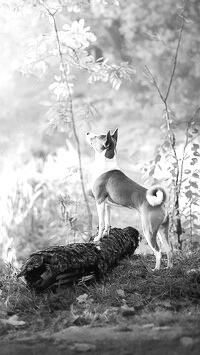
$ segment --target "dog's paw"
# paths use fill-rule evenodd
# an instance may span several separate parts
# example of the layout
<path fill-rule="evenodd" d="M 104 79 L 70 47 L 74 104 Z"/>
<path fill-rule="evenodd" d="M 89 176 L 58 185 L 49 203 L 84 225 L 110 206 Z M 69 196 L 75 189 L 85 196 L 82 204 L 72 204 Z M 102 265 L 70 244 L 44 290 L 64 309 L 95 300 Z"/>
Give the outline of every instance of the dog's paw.
<path fill-rule="evenodd" d="M 100 239 L 97 235 L 97 237 L 95 237 L 93 241 L 95 244 L 99 244 L 100 242 L 101 237 Z"/>
<path fill-rule="evenodd" d="M 98 250 L 101 250 L 101 248 L 99 244 L 95 244 L 95 245 Z"/>
<path fill-rule="evenodd" d="M 100 241 L 99 237 L 94 238 L 94 241 L 93 241 L 97 249 L 100 250 L 101 249 L 100 246 Z"/>
<path fill-rule="evenodd" d="M 170 264 L 166 264 L 168 265 L 164 268 L 169 270 L 173 268 L 173 263 L 168 263 Z"/>
<path fill-rule="evenodd" d="M 108 236 L 110 233 L 111 227 L 110 227 L 106 230 L 104 230 L 103 235 L 104 236 Z"/>

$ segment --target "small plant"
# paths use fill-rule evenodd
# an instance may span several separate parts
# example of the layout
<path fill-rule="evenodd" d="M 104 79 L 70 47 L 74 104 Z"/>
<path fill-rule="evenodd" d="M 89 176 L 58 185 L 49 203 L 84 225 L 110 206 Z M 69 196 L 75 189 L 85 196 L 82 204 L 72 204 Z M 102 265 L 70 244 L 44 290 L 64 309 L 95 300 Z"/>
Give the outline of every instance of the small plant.
<path fill-rule="evenodd" d="M 158 93 L 164 108 L 164 115 L 165 123 L 160 127 L 164 134 L 164 139 L 162 144 L 156 148 L 154 157 L 147 166 L 144 166 L 143 170 L 148 179 L 156 181 L 156 175 L 159 171 L 165 176 L 164 180 L 169 189 L 169 198 L 170 231 L 174 243 L 180 249 L 182 249 L 183 239 L 183 233 L 186 233 L 187 238 L 198 234 L 199 225 L 196 223 L 198 219 L 198 212 L 196 207 L 200 198 L 199 189 L 199 167 L 200 147 L 198 143 L 198 138 L 200 134 L 199 121 L 199 113 L 200 109 L 198 108 L 192 118 L 185 122 L 185 138 L 183 144 L 179 143 L 179 134 L 175 114 L 170 108 L 168 103 L 176 69 L 179 51 L 185 22 L 184 14 L 187 1 L 180 15 L 182 22 L 177 43 L 176 50 L 173 60 L 173 64 L 169 81 L 165 95 L 161 90 L 156 79 L 153 75 L 148 67 L 146 67 L 147 75 L 153 85 Z"/>
<path fill-rule="evenodd" d="M 5 173 L 5 180 L 0 180 L 5 187 L 0 197 L 1 221 L 0 251 L 1 257 L 5 262 L 12 263 L 16 266 L 29 255 L 36 250 L 57 244 L 65 244 L 71 242 L 84 242 L 87 238 L 87 225 L 86 221 L 87 211 L 81 193 L 81 188 L 77 170 L 71 169 L 71 163 L 74 162 L 74 149 L 72 148 L 67 151 L 61 148 L 57 152 L 56 156 L 47 155 L 46 160 L 38 172 L 38 159 L 34 158 L 27 164 L 16 172 Z M 67 162 L 63 167 L 63 161 Z M 10 175 L 10 180 L 7 179 Z"/>

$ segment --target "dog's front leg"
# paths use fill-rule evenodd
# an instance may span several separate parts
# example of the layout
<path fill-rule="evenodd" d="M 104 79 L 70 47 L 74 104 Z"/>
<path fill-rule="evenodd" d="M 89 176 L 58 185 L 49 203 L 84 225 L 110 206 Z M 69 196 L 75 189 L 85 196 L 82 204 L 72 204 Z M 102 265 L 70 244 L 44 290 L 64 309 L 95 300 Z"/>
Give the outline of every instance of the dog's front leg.
<path fill-rule="evenodd" d="M 98 236 L 94 238 L 94 242 L 98 242 L 102 237 L 105 224 L 105 202 L 101 202 L 103 203 L 96 203 L 97 211 L 99 219 L 99 227 Z"/>
<path fill-rule="evenodd" d="M 109 235 L 110 229 L 110 223 L 111 225 L 110 218 L 110 206 L 107 204 L 105 204 L 105 228 L 103 234 L 105 236 Z"/>

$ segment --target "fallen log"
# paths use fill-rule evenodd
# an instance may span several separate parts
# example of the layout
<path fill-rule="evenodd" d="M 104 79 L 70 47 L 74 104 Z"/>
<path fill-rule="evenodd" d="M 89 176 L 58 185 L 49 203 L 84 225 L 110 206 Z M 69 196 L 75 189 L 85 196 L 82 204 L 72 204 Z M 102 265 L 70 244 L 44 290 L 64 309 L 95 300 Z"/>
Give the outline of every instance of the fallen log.
<path fill-rule="evenodd" d="M 32 253 L 23 265 L 17 277 L 24 277 L 28 286 L 39 291 L 54 287 L 59 287 L 63 285 L 71 285 L 75 283 L 85 282 L 92 279 L 98 280 L 102 277 L 118 263 L 123 257 L 132 255 L 137 247 L 139 242 L 139 234 L 137 230 L 131 227 L 127 227 L 123 229 L 117 228 L 111 229 L 109 235 L 101 239 L 99 246 L 98 246 L 91 242 L 89 243 L 75 243 L 62 246 L 55 246 Z"/>

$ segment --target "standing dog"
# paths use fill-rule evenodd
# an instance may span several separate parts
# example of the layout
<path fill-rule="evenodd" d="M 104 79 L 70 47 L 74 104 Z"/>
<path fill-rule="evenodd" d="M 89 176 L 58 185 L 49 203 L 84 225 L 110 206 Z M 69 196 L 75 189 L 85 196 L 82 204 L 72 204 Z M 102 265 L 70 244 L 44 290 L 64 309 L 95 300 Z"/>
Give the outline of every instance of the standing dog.
<path fill-rule="evenodd" d="M 172 255 L 171 249 L 168 240 L 168 219 L 167 214 L 163 205 L 166 199 L 166 192 L 161 186 L 153 186 L 149 190 L 129 179 L 117 166 L 116 151 L 118 133 L 117 129 L 112 135 L 108 131 L 107 135 L 95 135 L 91 133 L 87 133 L 86 138 L 87 142 L 92 146 L 95 152 L 95 159 L 93 172 L 92 191 L 95 197 L 99 221 L 99 230 L 98 235 L 94 241 L 97 242 L 101 239 L 103 235 L 108 235 L 110 227 L 110 205 L 128 207 L 126 208 L 135 209 L 140 213 L 143 232 L 145 237 L 155 256 L 156 260 L 155 269 L 160 269 L 161 257 L 161 251 L 157 242 L 157 234 L 159 229 L 159 237 L 167 254 L 168 263 L 166 267 L 171 267 L 172 263 L 171 259 Z"/>

